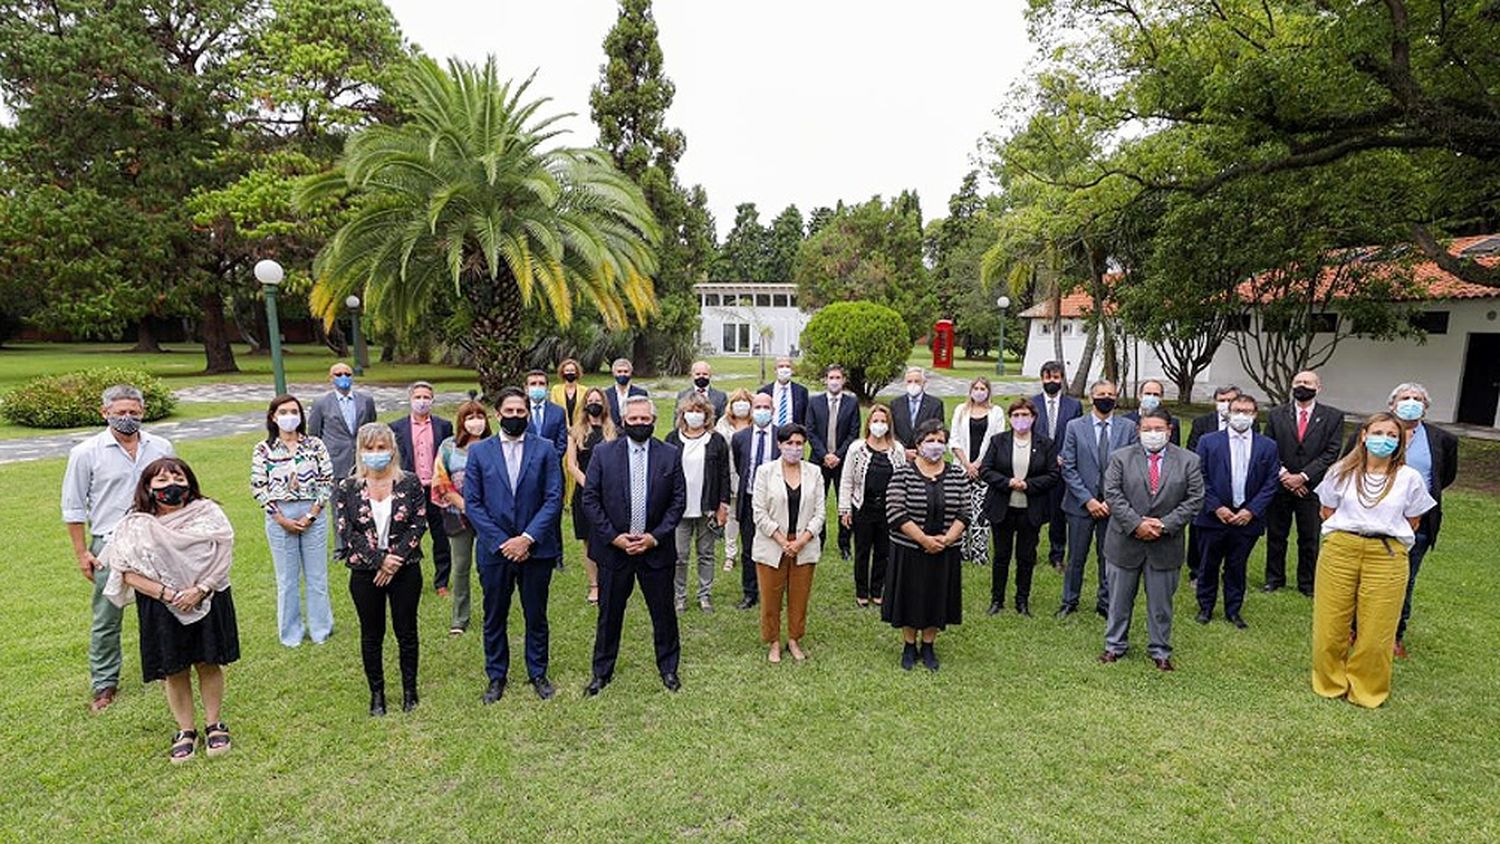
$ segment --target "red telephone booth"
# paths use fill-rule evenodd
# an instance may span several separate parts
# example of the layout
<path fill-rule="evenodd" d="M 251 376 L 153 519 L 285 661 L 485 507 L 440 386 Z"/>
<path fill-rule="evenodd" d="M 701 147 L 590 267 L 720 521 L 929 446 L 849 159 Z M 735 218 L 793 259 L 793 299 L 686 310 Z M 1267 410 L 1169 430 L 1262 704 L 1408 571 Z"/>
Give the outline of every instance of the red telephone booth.
<path fill-rule="evenodd" d="M 944 319 L 935 322 L 932 347 L 933 353 L 933 367 L 941 369 L 952 368 L 954 347 L 955 342 L 953 320 Z"/>

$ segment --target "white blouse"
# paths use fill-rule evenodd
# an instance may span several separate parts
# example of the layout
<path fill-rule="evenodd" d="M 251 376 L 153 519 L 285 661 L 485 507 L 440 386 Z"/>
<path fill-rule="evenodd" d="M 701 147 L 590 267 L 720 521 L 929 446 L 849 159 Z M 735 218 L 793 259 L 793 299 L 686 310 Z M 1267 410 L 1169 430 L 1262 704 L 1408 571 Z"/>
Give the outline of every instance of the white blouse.
<path fill-rule="evenodd" d="M 1013 470 L 1012 477 L 1019 480 L 1025 480 L 1028 472 L 1033 439 L 1029 437 L 1024 440 L 1018 437 L 1013 438 L 1012 461 Z M 1027 496 L 1025 490 L 1012 490 L 1009 500 L 1009 506 L 1024 509 L 1028 506 Z"/>
<path fill-rule="evenodd" d="M 378 550 L 385 550 L 389 548 L 389 532 L 394 495 L 390 495 L 383 499 L 370 498 L 371 513 L 377 527 L 378 535 Z"/>
<path fill-rule="evenodd" d="M 1360 500 L 1359 477 L 1352 472 L 1341 482 L 1336 476 L 1337 469 L 1331 469 L 1316 489 L 1320 504 L 1335 511 L 1322 525 L 1322 535 L 1340 531 L 1394 537 L 1410 550 L 1415 540 L 1414 532 L 1408 520 L 1422 515 L 1435 506 L 1436 502 L 1427 491 L 1425 482 L 1420 473 L 1408 466 L 1401 466 L 1391 483 L 1392 487 L 1381 501 L 1369 508 Z M 1385 476 L 1368 475 L 1372 481 Z"/>
<path fill-rule="evenodd" d="M 682 518 L 697 518 L 702 516 L 702 497 L 704 482 L 706 455 L 706 448 L 711 436 L 711 432 L 705 431 L 696 438 L 692 438 L 684 434 L 680 434 L 681 450 L 681 465 L 686 484 L 686 506 Z"/>

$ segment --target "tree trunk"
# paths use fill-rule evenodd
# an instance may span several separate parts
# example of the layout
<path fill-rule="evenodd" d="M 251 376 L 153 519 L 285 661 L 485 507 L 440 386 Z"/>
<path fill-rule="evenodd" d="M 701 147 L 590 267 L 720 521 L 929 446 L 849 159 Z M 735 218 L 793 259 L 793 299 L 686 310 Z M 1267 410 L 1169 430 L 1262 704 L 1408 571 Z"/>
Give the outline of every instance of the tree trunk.
<path fill-rule="evenodd" d="M 131 352 L 146 353 L 161 353 L 163 350 L 158 340 L 151 324 L 152 317 L 148 314 L 140 318 L 137 322 L 137 337 L 135 345 L 130 349 Z"/>
<path fill-rule="evenodd" d="M 199 301 L 203 314 L 199 322 L 199 329 L 206 359 L 205 374 L 231 373 L 239 371 L 232 347 L 225 315 L 222 296 L 215 290 L 209 290 L 201 295 Z"/>
<path fill-rule="evenodd" d="M 1074 372 L 1069 394 L 1078 397 L 1084 397 L 1088 384 L 1093 360 L 1096 353 L 1099 334 L 1099 321 L 1093 320 L 1077 366 Z"/>
<path fill-rule="evenodd" d="M 391 363 L 395 361 L 396 351 L 396 345 L 393 343 L 383 343 L 380 358 L 380 362 L 385 363 Z"/>
<path fill-rule="evenodd" d="M 471 273 L 465 281 L 464 290 L 472 311 L 472 329 L 470 333 L 475 366 L 484 400 L 493 403 L 505 386 L 519 386 L 522 372 L 522 305 L 519 287 L 507 274 L 493 281 L 477 273 Z"/>
<path fill-rule="evenodd" d="M 635 330 L 632 346 L 631 357 L 633 368 L 633 377 L 655 377 L 657 373 L 656 364 L 651 348 L 650 328 L 648 324 Z"/>

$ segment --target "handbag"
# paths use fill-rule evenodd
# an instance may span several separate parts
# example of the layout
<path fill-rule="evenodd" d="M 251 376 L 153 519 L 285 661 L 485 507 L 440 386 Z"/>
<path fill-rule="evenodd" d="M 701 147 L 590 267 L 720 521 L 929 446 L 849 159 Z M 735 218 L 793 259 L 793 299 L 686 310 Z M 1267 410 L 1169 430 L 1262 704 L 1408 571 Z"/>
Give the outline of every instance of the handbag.
<path fill-rule="evenodd" d="M 445 533 L 450 535 L 471 530 L 466 517 L 454 507 L 444 507 L 442 515 L 442 522 Z"/>

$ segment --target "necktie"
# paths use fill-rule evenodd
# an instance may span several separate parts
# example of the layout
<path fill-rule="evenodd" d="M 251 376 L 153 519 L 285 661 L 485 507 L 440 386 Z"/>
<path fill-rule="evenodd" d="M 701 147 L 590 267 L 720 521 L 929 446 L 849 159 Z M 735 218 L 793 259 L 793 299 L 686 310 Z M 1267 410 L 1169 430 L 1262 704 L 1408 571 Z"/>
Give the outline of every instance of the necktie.
<path fill-rule="evenodd" d="M 1246 438 L 1238 435 L 1231 438 L 1232 450 L 1232 492 L 1233 506 L 1237 509 L 1241 507 L 1245 498 L 1246 477 L 1248 461 L 1246 452 L 1247 446 Z"/>
<path fill-rule="evenodd" d="M 1058 421 L 1058 410 L 1056 400 L 1048 399 L 1048 410 L 1049 422 L 1048 435 L 1049 439 L 1055 440 Z"/>
<path fill-rule="evenodd" d="M 786 426 L 790 421 L 790 393 L 789 386 L 783 385 L 778 387 L 779 397 L 779 403 L 777 421 L 778 426 Z"/>
<path fill-rule="evenodd" d="M 1151 494 L 1155 495 L 1158 493 L 1160 485 L 1160 465 L 1161 455 L 1160 452 L 1149 454 L 1149 482 Z"/>
<path fill-rule="evenodd" d="M 750 477 L 753 482 L 754 469 L 759 467 L 763 461 L 766 449 L 766 431 L 759 431 L 756 435 L 756 447 L 754 460 L 751 469 Z"/>
<path fill-rule="evenodd" d="M 1099 472 L 1098 483 L 1096 489 L 1102 491 L 1103 480 L 1109 457 L 1109 426 L 1107 420 L 1102 420 L 1097 423 L 1099 430 L 1097 446 L 1097 459 Z"/>
<path fill-rule="evenodd" d="M 540 435 L 544 416 L 542 406 L 539 404 L 533 405 L 530 427 L 533 433 Z"/>
<path fill-rule="evenodd" d="M 351 434 L 357 434 L 357 417 L 355 401 L 352 393 L 347 397 L 341 397 L 339 401 L 343 417 L 347 427 Z"/>
<path fill-rule="evenodd" d="M 632 534 L 641 534 L 645 532 L 646 522 L 647 477 L 646 472 L 647 465 L 645 450 L 632 447 L 630 451 L 631 495 L 631 515 L 630 530 Z"/>
<path fill-rule="evenodd" d="M 829 416 L 826 443 L 827 449 L 830 453 L 836 451 L 836 442 L 837 422 L 839 399 L 838 395 L 832 395 L 829 400 Z"/>
<path fill-rule="evenodd" d="M 1304 439 L 1308 421 L 1309 411 L 1305 408 L 1301 408 L 1299 411 L 1297 434 L 1298 441 L 1300 442 Z"/>
<path fill-rule="evenodd" d="M 520 465 L 519 442 L 506 441 L 504 444 L 506 456 L 507 470 L 510 488 L 512 494 L 516 493 Z"/>

